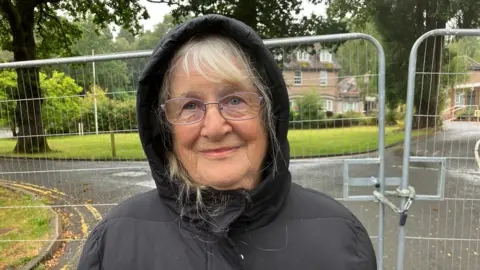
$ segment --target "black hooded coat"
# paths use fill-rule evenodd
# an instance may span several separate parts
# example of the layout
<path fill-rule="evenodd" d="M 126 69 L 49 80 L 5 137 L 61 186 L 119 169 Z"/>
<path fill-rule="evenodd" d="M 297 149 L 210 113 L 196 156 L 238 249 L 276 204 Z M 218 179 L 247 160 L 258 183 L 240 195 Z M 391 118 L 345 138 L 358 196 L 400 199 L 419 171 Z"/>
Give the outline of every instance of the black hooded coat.
<path fill-rule="evenodd" d="M 140 137 L 157 188 L 126 200 L 110 211 L 93 230 L 84 246 L 78 269 L 135 269 L 224 270 L 233 269 L 264 270 L 300 269 L 347 270 L 376 270 L 376 260 L 374 250 L 368 234 L 357 218 L 344 206 L 326 195 L 292 183 L 289 169 L 289 144 L 287 138 L 289 111 L 288 93 L 282 74 L 270 52 L 264 45 L 262 39 L 249 27 L 238 21 L 220 15 L 208 15 L 191 20 L 178 26 L 167 34 L 156 48 L 148 62 L 141 77 L 137 97 L 137 117 Z M 170 138 L 159 130 L 158 117 L 156 112 L 159 89 L 170 60 L 178 48 L 193 36 L 200 33 L 219 33 L 230 37 L 243 47 L 253 58 L 269 90 L 274 107 L 276 135 L 280 143 L 280 152 L 277 157 L 267 156 L 266 164 L 270 169 L 265 170 L 261 183 L 251 192 L 239 190 L 225 192 L 230 198 L 230 202 L 223 213 L 209 219 L 207 225 L 198 218 L 195 211 L 187 211 L 181 216 L 177 197 L 179 188 L 167 177 L 166 147 L 169 147 Z M 270 165 L 277 160 L 277 172 L 273 171 Z"/>

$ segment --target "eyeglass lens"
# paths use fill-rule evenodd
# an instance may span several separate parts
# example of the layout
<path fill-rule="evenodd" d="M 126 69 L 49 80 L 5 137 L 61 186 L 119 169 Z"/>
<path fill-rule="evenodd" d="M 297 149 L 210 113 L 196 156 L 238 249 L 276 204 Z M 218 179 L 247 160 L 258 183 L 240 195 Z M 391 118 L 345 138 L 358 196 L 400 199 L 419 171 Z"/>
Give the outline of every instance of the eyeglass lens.
<path fill-rule="evenodd" d="M 224 118 L 231 120 L 246 120 L 254 118 L 258 116 L 261 106 L 260 97 L 257 93 L 243 92 L 226 96 L 218 100 L 218 104 L 220 112 Z M 207 103 L 202 100 L 190 98 L 177 98 L 166 101 L 165 108 L 167 119 L 174 124 L 185 124 L 194 123 L 202 120 L 206 112 L 206 106 L 213 103 Z"/>

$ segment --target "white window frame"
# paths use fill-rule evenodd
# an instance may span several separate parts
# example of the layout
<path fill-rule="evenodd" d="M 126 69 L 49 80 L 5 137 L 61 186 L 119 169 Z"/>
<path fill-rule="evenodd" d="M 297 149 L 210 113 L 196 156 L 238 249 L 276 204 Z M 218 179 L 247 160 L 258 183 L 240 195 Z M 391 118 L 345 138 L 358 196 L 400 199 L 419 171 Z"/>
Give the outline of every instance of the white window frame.
<path fill-rule="evenodd" d="M 320 61 L 323 62 L 332 62 L 332 54 L 327 50 L 321 50 L 320 53 Z"/>
<path fill-rule="evenodd" d="M 323 70 L 321 71 L 320 72 L 320 85 L 324 85 L 322 86 L 328 85 L 328 72 Z"/>
<path fill-rule="evenodd" d="M 328 111 L 333 111 L 333 101 L 331 100 L 326 99 L 322 100 L 322 106 L 323 110 Z"/>
<path fill-rule="evenodd" d="M 344 102 L 343 105 L 343 112 L 344 112 L 355 111 L 353 112 L 357 111 L 357 103 L 355 102 Z M 349 106 L 350 105 L 352 106 Z M 352 108 L 349 108 L 350 107 Z"/>
<path fill-rule="evenodd" d="M 299 51 L 297 53 L 297 61 L 309 61 L 309 54 L 307 52 Z"/>
<path fill-rule="evenodd" d="M 302 71 L 300 70 L 295 70 L 294 73 L 294 85 L 301 85 L 302 83 Z M 298 76 L 297 77 L 297 73 L 298 71 L 300 75 Z M 299 82 L 296 81 L 299 80 Z"/>
<path fill-rule="evenodd" d="M 455 106 L 461 106 L 465 105 L 465 94 L 462 92 L 458 93 L 455 93 Z"/>

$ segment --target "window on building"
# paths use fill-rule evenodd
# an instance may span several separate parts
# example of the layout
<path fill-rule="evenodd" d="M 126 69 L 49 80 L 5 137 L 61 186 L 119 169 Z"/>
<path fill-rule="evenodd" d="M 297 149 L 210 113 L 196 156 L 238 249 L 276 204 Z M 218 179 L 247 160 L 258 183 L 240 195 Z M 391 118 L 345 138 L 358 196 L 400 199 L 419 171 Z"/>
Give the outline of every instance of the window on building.
<path fill-rule="evenodd" d="M 294 84 L 297 85 L 301 85 L 302 83 L 302 72 L 300 70 L 296 70 L 295 72 L 294 70 Z"/>
<path fill-rule="evenodd" d="M 344 102 L 343 105 L 343 111 L 345 112 L 352 111 L 356 111 L 357 103 L 351 102 Z"/>
<path fill-rule="evenodd" d="M 333 111 L 333 101 L 331 100 L 322 100 L 322 109 L 326 111 Z"/>
<path fill-rule="evenodd" d="M 461 106 L 465 105 L 465 98 L 464 93 L 455 93 L 455 105 L 457 106 Z"/>
<path fill-rule="evenodd" d="M 297 61 L 308 61 L 309 59 L 309 54 L 306 52 L 299 52 L 301 51 L 297 52 Z"/>
<path fill-rule="evenodd" d="M 328 83 L 328 75 L 327 71 L 320 71 L 320 85 L 327 85 Z"/>
<path fill-rule="evenodd" d="M 320 53 L 320 61 L 323 62 L 332 62 L 332 54 L 327 50 L 321 50 Z"/>

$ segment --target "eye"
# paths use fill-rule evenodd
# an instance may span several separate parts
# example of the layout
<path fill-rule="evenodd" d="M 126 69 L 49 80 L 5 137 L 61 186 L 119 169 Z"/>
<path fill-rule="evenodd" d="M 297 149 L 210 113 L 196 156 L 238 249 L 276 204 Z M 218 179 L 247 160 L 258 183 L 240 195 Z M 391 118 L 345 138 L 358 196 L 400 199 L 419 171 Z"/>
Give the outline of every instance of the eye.
<path fill-rule="evenodd" d="M 231 97 L 226 100 L 228 105 L 240 105 L 243 101 L 243 99 L 239 97 L 235 96 L 233 96 Z"/>
<path fill-rule="evenodd" d="M 199 108 L 199 104 L 195 102 L 191 101 L 188 102 L 187 102 L 183 105 L 182 109 L 185 110 L 195 110 Z"/>

